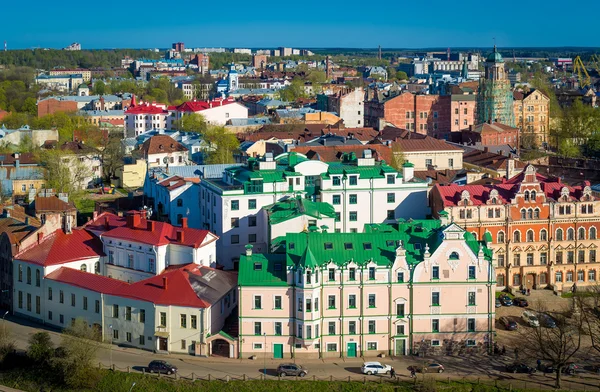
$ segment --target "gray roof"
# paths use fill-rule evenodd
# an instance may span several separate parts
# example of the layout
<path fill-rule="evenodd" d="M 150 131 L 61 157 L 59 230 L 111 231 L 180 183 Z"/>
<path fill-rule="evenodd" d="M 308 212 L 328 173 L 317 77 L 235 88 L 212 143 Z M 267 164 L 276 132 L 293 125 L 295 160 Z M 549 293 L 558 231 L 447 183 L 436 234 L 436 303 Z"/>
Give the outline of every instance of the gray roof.
<path fill-rule="evenodd" d="M 210 304 L 216 304 L 227 293 L 237 286 L 238 276 L 236 272 L 219 270 L 202 266 L 198 268 L 201 274 L 201 275 L 194 273 L 188 272 L 188 279 L 190 285 L 196 293 L 198 298 L 205 301 Z"/>
<path fill-rule="evenodd" d="M 153 172 L 157 175 L 162 175 L 166 177 L 175 175 L 186 178 L 191 178 L 195 177 L 204 178 L 221 178 L 225 169 L 232 167 L 242 166 L 242 164 L 215 164 L 213 165 L 202 165 L 180 166 L 175 166 L 169 167 L 167 173 L 167 168 L 153 168 L 149 170 Z"/>
<path fill-rule="evenodd" d="M 100 99 L 101 95 L 93 95 L 89 96 L 50 96 L 40 100 L 40 102 L 51 99 L 62 101 L 88 102 L 91 102 Z M 107 102 L 120 102 L 121 98 L 117 96 L 113 95 L 103 95 L 104 101 Z"/>
<path fill-rule="evenodd" d="M 101 115 L 108 116 L 124 116 L 124 110 L 81 110 L 80 109 L 79 114 L 86 116 L 103 116 Z"/>
<path fill-rule="evenodd" d="M 231 119 L 230 122 L 232 126 L 239 126 L 260 125 L 266 125 L 271 124 L 271 120 L 267 117 L 255 117 L 257 118 L 237 119 Z"/>

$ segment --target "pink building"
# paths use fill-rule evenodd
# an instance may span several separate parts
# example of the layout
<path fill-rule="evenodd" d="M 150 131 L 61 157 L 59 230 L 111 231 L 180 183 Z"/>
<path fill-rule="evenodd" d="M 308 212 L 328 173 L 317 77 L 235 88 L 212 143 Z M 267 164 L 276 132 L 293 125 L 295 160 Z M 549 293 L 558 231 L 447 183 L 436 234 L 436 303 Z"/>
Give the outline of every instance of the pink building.
<path fill-rule="evenodd" d="M 494 276 L 491 255 L 484 242 L 480 242 L 460 227 L 435 220 L 427 220 L 393 225 L 367 225 L 364 233 L 336 233 L 318 232 L 290 233 L 285 238 L 286 254 L 253 254 L 250 244 L 245 255 L 240 258 L 239 283 L 239 358 L 247 358 L 253 356 L 275 358 L 308 357 L 362 357 L 382 355 L 403 355 L 420 352 L 431 354 L 460 353 L 464 351 L 486 351 L 492 341 L 494 313 Z"/>

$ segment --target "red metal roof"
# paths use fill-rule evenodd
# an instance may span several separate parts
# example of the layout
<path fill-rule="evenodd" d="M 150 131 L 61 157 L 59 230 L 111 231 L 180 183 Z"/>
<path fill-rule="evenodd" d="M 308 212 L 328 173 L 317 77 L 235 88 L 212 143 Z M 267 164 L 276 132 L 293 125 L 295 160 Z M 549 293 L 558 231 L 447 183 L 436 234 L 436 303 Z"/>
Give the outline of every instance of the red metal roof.
<path fill-rule="evenodd" d="M 67 234 L 61 229 L 59 229 L 48 236 L 43 238 L 41 243 L 32 246 L 24 250 L 15 256 L 16 259 L 44 266 L 56 265 L 89 258 L 104 256 L 103 247 L 102 243 L 99 238 L 86 230 L 82 229 L 73 229 L 71 234 Z"/>
<path fill-rule="evenodd" d="M 231 98 L 221 99 L 218 98 L 212 101 L 191 101 L 185 102 L 175 108 L 176 111 L 183 112 L 196 112 L 233 103 L 236 103 L 235 99 Z"/>
<path fill-rule="evenodd" d="M 120 291 L 118 290 L 130 285 L 125 282 L 93 273 L 80 271 L 81 270 L 66 267 L 62 267 L 45 276 L 45 278 L 51 280 L 63 283 L 101 293 L 115 295 Z"/>
<path fill-rule="evenodd" d="M 168 111 L 160 107 L 154 106 L 155 105 L 144 104 L 140 104 L 142 105 L 132 106 L 124 113 L 127 114 L 168 114 Z"/>
<path fill-rule="evenodd" d="M 202 246 L 207 236 L 213 237 L 208 239 L 209 243 L 218 239 L 218 237 L 208 231 L 186 227 L 177 227 L 165 222 L 150 221 L 140 217 L 132 227 L 128 227 L 126 217 L 119 217 L 110 213 L 102 213 L 97 219 L 86 224 L 85 227 L 89 230 L 100 233 L 104 237 L 142 243 L 159 246 L 169 244 L 173 244 L 198 248 Z M 178 232 L 183 232 L 183 240 L 178 242 Z M 149 230 L 149 221 L 154 225 L 153 230 Z M 108 226 L 105 224 L 108 218 Z M 137 211 L 132 214 L 138 214 Z"/>

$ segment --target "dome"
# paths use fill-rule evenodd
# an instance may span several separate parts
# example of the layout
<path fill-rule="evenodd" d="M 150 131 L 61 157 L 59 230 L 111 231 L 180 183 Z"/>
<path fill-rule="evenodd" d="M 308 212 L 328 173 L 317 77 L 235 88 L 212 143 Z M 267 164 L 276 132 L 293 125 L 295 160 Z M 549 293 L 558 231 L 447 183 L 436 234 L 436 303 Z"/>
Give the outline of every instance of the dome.
<path fill-rule="evenodd" d="M 494 62 L 499 63 L 504 62 L 503 58 L 499 52 L 497 50 L 496 46 L 494 46 L 494 49 L 492 53 L 488 56 L 486 61 L 489 62 Z"/>
<path fill-rule="evenodd" d="M 83 83 L 79 85 L 78 88 L 79 89 L 87 89 L 90 87 L 87 84 Z"/>

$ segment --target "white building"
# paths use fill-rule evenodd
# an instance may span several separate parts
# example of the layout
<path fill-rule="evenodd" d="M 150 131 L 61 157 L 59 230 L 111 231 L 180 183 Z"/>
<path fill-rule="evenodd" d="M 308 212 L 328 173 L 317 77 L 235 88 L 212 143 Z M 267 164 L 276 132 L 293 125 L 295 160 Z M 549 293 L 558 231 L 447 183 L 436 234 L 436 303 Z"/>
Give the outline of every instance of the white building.
<path fill-rule="evenodd" d="M 250 55 L 252 54 L 251 49 L 243 48 L 234 48 L 233 51 L 233 53 L 245 54 Z"/>
<path fill-rule="evenodd" d="M 195 100 L 186 102 L 176 107 L 173 111 L 174 115 L 173 120 L 180 120 L 183 116 L 195 113 L 202 115 L 207 123 L 213 125 L 224 125 L 231 119 L 248 119 L 248 108 L 231 98 L 225 99 L 218 98 L 211 101 L 197 101 Z"/>
<path fill-rule="evenodd" d="M 36 84 L 40 85 L 46 89 L 55 90 L 63 92 L 71 92 L 75 90 L 78 86 L 84 82 L 83 76 L 81 74 L 63 75 L 47 75 L 43 74 L 36 77 L 35 80 Z"/>
<path fill-rule="evenodd" d="M 165 135 L 156 135 L 146 140 L 140 148 L 141 153 L 146 161 L 149 168 L 154 167 L 183 166 L 189 164 L 189 156 L 187 148 L 169 136 Z"/>
<path fill-rule="evenodd" d="M 201 182 L 201 217 L 202 227 L 215 233 L 220 237 L 218 259 L 225 268 L 235 268 L 245 245 L 249 243 L 254 245 L 257 252 L 266 252 L 267 239 L 262 229 L 257 226 L 256 218 L 261 208 L 286 198 L 299 195 L 317 201 L 326 202 L 333 205 L 336 215 L 334 226 L 328 229 L 338 232 L 360 232 L 367 223 L 390 223 L 399 218 L 423 218 L 429 213 L 426 183 L 413 177 L 413 166 L 407 165 L 401 174 L 386 164 L 376 163 L 368 150 L 363 157 L 357 157 L 353 154 L 346 155 L 341 162 L 327 163 L 316 160 L 308 160 L 305 155 L 292 152 L 283 154 L 275 158 L 267 154 L 264 160 L 248 159 L 248 165 L 226 169 L 221 180 L 206 179 Z"/>
<path fill-rule="evenodd" d="M 345 128 L 357 128 L 364 127 L 364 105 L 365 93 L 363 88 L 358 88 L 354 89 L 341 91 L 335 94 L 327 96 L 327 106 L 325 110 L 336 113 L 344 122 Z"/>
<path fill-rule="evenodd" d="M 135 97 L 133 97 L 131 105 L 125 112 L 125 129 L 126 137 L 134 137 L 148 131 L 160 129 L 170 129 L 172 126 L 172 119 L 171 114 L 167 109 L 167 105 L 152 103 L 153 104 L 144 103 L 136 104 Z"/>
<path fill-rule="evenodd" d="M 156 213 L 159 221 L 165 220 L 173 224 L 181 225 L 183 218 L 187 218 L 187 222 L 193 227 L 200 228 L 199 200 L 199 177 L 191 178 L 186 178 L 176 175 L 167 175 L 163 173 L 156 173 L 148 170 L 144 184 L 144 194 L 148 199 L 152 201 L 152 208 Z"/>

